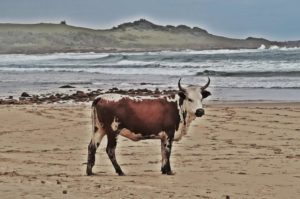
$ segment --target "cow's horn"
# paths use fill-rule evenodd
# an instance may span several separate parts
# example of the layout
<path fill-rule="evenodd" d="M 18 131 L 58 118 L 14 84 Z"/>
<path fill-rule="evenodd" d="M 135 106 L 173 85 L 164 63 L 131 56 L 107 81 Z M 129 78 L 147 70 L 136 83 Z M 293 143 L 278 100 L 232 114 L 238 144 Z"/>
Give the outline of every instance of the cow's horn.
<path fill-rule="evenodd" d="M 201 88 L 204 90 L 209 86 L 210 82 L 210 78 L 208 76 L 208 82 Z"/>
<path fill-rule="evenodd" d="M 181 79 L 181 77 L 178 82 L 178 87 L 180 91 L 185 92 L 185 91 L 184 87 L 183 89 L 180 83 Z"/>

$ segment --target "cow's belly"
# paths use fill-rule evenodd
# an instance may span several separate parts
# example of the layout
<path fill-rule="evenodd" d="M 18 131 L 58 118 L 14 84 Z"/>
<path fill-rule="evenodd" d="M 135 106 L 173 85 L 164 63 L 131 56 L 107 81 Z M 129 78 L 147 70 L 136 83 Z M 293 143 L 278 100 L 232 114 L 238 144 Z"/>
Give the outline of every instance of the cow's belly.
<path fill-rule="evenodd" d="M 133 132 L 128 129 L 124 128 L 122 130 L 121 128 L 119 135 L 121 135 L 133 141 L 137 141 L 147 139 L 162 139 L 166 137 L 166 133 L 165 132 L 161 132 L 157 134 L 143 135 L 142 134 Z"/>
<path fill-rule="evenodd" d="M 170 124 L 166 124 L 162 121 L 156 122 L 149 122 L 148 120 L 144 121 L 138 120 L 132 120 L 131 122 L 123 121 L 125 120 L 120 120 L 119 124 L 115 125 L 115 128 L 113 129 L 118 129 L 118 130 L 122 129 L 126 129 L 135 134 L 140 134 L 145 137 L 153 136 L 156 135 L 156 136 L 162 131 L 168 130 L 171 131 L 174 129 L 175 131 L 175 124 L 171 125 Z"/>

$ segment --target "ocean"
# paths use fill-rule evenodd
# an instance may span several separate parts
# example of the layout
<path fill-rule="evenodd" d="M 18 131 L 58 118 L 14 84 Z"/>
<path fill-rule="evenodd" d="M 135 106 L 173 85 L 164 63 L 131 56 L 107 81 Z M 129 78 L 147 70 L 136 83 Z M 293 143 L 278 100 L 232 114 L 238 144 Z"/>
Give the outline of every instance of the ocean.
<path fill-rule="evenodd" d="M 196 84 L 201 85 L 206 83 L 208 75 L 211 79 L 210 89 L 213 93 L 212 100 L 267 100 L 300 101 L 300 48 L 283 48 L 273 47 L 269 49 L 260 48 L 251 50 L 245 49 L 238 50 L 176 51 L 121 53 L 64 53 L 28 55 L 18 54 L 0 55 L 0 97 L 18 96 L 23 92 L 34 94 L 72 91 L 58 88 L 64 85 L 71 85 L 76 87 L 73 91 L 77 90 L 98 89 L 108 89 L 114 87 L 122 89 L 140 88 L 157 89 L 175 89 L 179 78 L 182 78 L 182 85 Z"/>

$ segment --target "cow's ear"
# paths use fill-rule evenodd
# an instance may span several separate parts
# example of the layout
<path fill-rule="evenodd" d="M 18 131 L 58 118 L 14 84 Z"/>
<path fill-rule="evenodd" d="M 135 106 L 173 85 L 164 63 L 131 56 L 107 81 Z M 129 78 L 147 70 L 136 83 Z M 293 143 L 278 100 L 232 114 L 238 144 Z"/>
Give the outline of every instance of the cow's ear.
<path fill-rule="evenodd" d="M 180 91 L 178 94 L 182 99 L 185 99 L 186 97 L 185 93 Z"/>
<path fill-rule="evenodd" d="M 212 94 L 208 91 L 206 90 L 204 90 L 201 92 L 203 99 L 206 98 Z"/>

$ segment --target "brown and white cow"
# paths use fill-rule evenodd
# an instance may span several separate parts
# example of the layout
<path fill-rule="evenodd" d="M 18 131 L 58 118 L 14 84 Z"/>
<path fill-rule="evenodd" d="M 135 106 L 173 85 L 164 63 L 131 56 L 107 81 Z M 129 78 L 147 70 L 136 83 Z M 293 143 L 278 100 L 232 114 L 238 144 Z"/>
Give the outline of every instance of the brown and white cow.
<path fill-rule="evenodd" d="M 92 107 L 93 132 L 91 141 L 88 147 L 87 175 L 92 175 L 92 167 L 94 166 L 96 149 L 98 148 L 103 137 L 107 135 L 107 144 L 106 151 L 116 171 L 120 175 L 124 175 L 115 157 L 115 151 L 117 143 L 117 136 L 121 135 L 135 141 L 146 139 L 161 139 L 162 166 L 161 168 L 162 174 L 173 174 L 170 164 L 170 158 L 172 142 L 180 140 L 183 135 L 185 135 L 190 124 L 196 117 L 200 117 L 204 115 L 202 100 L 212 94 L 206 90 L 210 83 L 209 77 L 208 81 L 204 87 L 196 86 L 189 86 L 185 88 L 182 87 L 179 80 L 178 84 L 179 90 L 178 94 L 168 96 L 156 97 L 133 97 L 125 95 L 113 94 L 106 94 L 98 96 L 93 102 Z"/>

